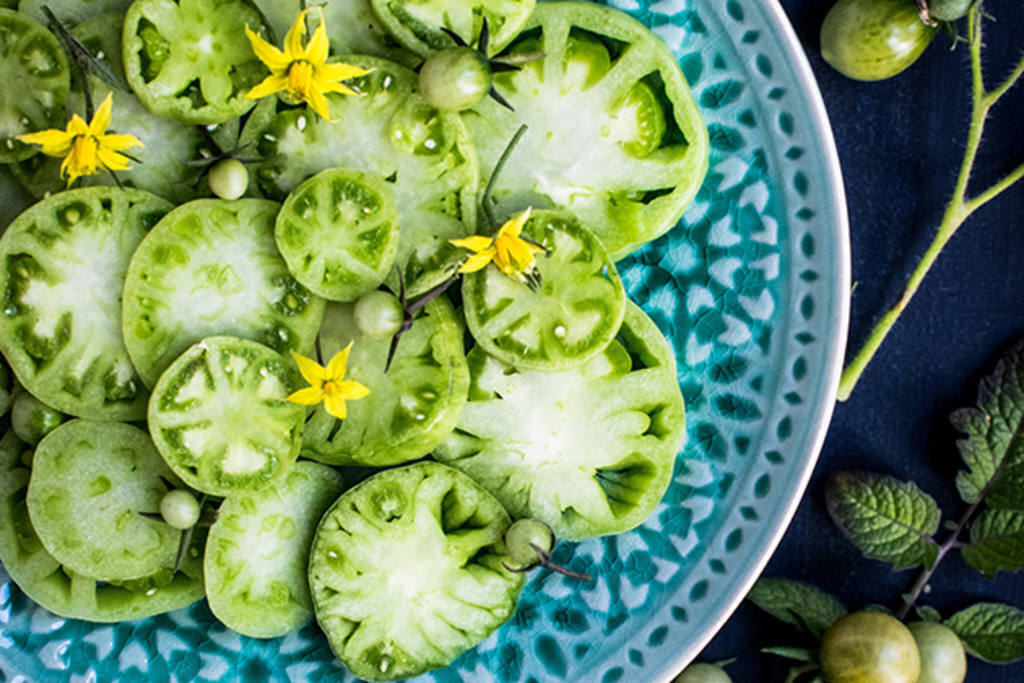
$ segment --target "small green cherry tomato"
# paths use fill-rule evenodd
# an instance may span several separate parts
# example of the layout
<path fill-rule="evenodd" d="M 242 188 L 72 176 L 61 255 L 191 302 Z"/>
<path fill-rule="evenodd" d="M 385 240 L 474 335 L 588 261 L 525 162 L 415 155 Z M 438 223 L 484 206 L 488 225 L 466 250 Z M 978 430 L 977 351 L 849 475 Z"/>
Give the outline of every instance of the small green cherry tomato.
<path fill-rule="evenodd" d="M 183 530 L 193 527 L 200 517 L 200 506 L 194 495 L 189 491 L 182 489 L 174 489 L 165 494 L 160 502 L 160 512 L 165 522 L 174 528 Z"/>
<path fill-rule="evenodd" d="M 913 0 L 838 0 L 826 16 L 821 29 L 821 49 L 823 58 L 838 71 L 852 79 L 866 81 L 882 80 L 896 75 L 914 63 L 936 34 L 937 29 L 924 23 Z"/>
<path fill-rule="evenodd" d="M 454 47 L 437 52 L 425 61 L 419 73 L 419 87 L 421 94 L 428 103 L 440 109 L 458 111 L 468 109 L 480 103 L 487 95 L 492 87 L 493 77 L 491 69 L 485 57 L 471 47 Z"/>
<path fill-rule="evenodd" d="M 909 629 L 894 617 L 881 613 L 861 611 L 849 614 L 838 620 L 827 629 L 822 639 L 819 656 L 826 683 L 916 683 L 920 670 L 920 662 L 917 645 Z"/>
<path fill-rule="evenodd" d="M 248 171 L 242 162 L 232 158 L 228 158 L 217 162 L 210 171 L 208 181 L 212 192 L 221 199 L 235 200 L 243 196 L 248 188 L 249 178 Z"/>
<path fill-rule="evenodd" d="M 732 683 L 732 679 L 728 675 L 722 668 L 708 663 L 694 663 L 685 669 L 679 676 L 674 679 L 673 683 Z"/>
<path fill-rule="evenodd" d="M 396 334 L 401 326 L 404 317 L 401 303 L 394 295 L 382 290 L 375 290 L 363 295 L 356 301 L 353 314 L 359 330 L 363 335 L 377 339 L 389 338 Z"/>
<path fill-rule="evenodd" d="M 39 400 L 27 391 L 23 391 L 14 399 L 11 409 L 11 425 L 15 435 L 27 444 L 34 445 L 57 427 L 64 421 L 65 415 Z"/>
<path fill-rule="evenodd" d="M 909 624 L 908 628 L 912 634 L 917 644 L 922 669 L 916 683 L 960 683 L 965 680 L 967 665 L 965 651 L 959 638 L 950 628 L 938 623 L 920 621 Z"/>
<path fill-rule="evenodd" d="M 932 19 L 942 21 L 955 21 L 966 15 L 975 0 L 928 0 L 927 6 L 929 15 Z"/>
<path fill-rule="evenodd" d="M 546 554 L 550 554 L 554 544 L 554 536 L 550 528 L 544 523 L 534 519 L 524 518 L 513 523 L 506 532 L 505 541 L 510 559 L 521 566 L 534 565 L 543 559 L 534 547 L 535 546 Z"/>

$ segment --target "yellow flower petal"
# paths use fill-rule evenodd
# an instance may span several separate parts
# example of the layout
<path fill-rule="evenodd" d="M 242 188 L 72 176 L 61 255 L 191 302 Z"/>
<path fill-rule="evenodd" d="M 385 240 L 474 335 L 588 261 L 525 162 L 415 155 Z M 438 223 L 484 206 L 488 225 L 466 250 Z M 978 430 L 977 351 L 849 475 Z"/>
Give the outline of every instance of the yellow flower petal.
<path fill-rule="evenodd" d="M 308 105 L 317 115 L 326 120 L 330 121 L 329 105 L 322 91 L 314 85 L 306 94 L 305 98 Z"/>
<path fill-rule="evenodd" d="M 100 141 L 100 146 L 109 150 L 115 151 L 119 151 L 133 147 L 144 147 L 143 143 L 133 135 L 129 134 L 107 134 L 102 137 Z"/>
<path fill-rule="evenodd" d="M 372 70 L 362 68 L 342 62 L 335 62 L 322 64 L 318 68 L 318 78 L 327 81 L 341 81 L 370 74 Z"/>
<path fill-rule="evenodd" d="M 466 238 L 456 239 L 449 240 L 452 245 L 470 250 L 476 253 L 489 249 L 495 241 L 491 238 L 478 235 L 474 235 Z"/>
<path fill-rule="evenodd" d="M 287 76 L 272 74 L 248 91 L 245 95 L 246 98 L 253 99 L 257 99 L 288 89 L 288 80 Z"/>
<path fill-rule="evenodd" d="M 245 31 L 247 36 L 251 44 L 255 56 L 274 74 L 279 74 L 285 71 L 291 61 L 277 47 L 271 44 L 254 32 L 246 24 Z"/>
<path fill-rule="evenodd" d="M 50 129 L 42 131 L 17 136 L 19 140 L 27 144 L 38 144 L 42 146 L 42 152 L 49 156 L 56 156 L 61 157 L 66 155 L 70 149 L 73 136 L 64 131 L 56 129 Z"/>
<path fill-rule="evenodd" d="M 343 379 L 346 371 L 349 354 L 353 346 L 354 342 L 350 342 L 345 348 L 335 354 L 329 362 L 326 371 L 326 381 L 338 382 Z"/>
<path fill-rule="evenodd" d="M 128 158 L 116 152 L 100 146 L 96 152 L 97 159 L 100 165 L 111 170 L 125 170 L 130 168 Z"/>
<path fill-rule="evenodd" d="M 304 58 L 309 61 L 315 64 L 321 64 L 326 60 L 329 50 L 329 43 L 326 31 L 324 18 L 322 9 L 318 8 L 319 18 L 319 24 L 313 33 L 307 46 L 304 51 Z"/>
<path fill-rule="evenodd" d="M 487 249 L 470 256 L 462 265 L 459 269 L 459 273 L 470 273 L 478 271 L 482 269 L 494 259 L 495 253 L 495 249 Z"/>
<path fill-rule="evenodd" d="M 78 136 L 87 135 L 89 132 L 89 125 L 78 114 L 74 114 L 68 124 L 67 129 L 67 134 L 74 137 Z"/>
<path fill-rule="evenodd" d="M 104 135 L 110 123 L 112 111 L 112 92 L 108 92 L 108 94 L 94 114 L 88 125 L 87 133 L 98 138 Z"/>
<path fill-rule="evenodd" d="M 345 419 L 347 416 L 347 411 L 345 398 L 337 394 L 332 394 L 324 398 L 324 407 L 327 412 L 338 419 Z"/>
<path fill-rule="evenodd" d="M 532 211 L 532 206 L 504 224 L 499 231 L 499 238 L 503 235 L 514 238 L 518 238 L 525 224 L 528 220 Z"/>
<path fill-rule="evenodd" d="M 307 387 L 293 393 L 286 398 L 287 401 L 303 405 L 317 405 L 324 399 L 324 395 L 322 391 L 314 387 Z"/>
<path fill-rule="evenodd" d="M 305 52 L 302 45 L 302 37 L 305 32 L 305 17 L 309 10 L 307 9 L 301 11 L 296 20 L 286 35 L 284 45 L 284 55 L 289 61 L 293 61 L 305 58 Z"/>
<path fill-rule="evenodd" d="M 306 357 L 291 350 L 291 353 L 303 378 L 313 386 L 319 389 L 327 378 L 327 372 L 325 368 L 312 359 Z"/>
<path fill-rule="evenodd" d="M 359 400 L 369 395 L 370 391 L 365 385 L 355 381 L 342 381 L 335 384 L 338 393 L 346 400 Z"/>

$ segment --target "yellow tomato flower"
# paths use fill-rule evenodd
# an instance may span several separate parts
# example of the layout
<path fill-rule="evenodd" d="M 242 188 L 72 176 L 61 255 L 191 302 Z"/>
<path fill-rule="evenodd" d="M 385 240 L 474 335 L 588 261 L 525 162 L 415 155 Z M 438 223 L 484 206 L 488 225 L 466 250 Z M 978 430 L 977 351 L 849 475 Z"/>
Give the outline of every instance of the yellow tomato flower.
<path fill-rule="evenodd" d="M 112 109 L 112 92 L 108 94 L 88 124 L 77 114 L 73 115 L 65 130 L 51 129 L 18 136 L 19 141 L 29 144 L 39 144 L 43 153 L 49 156 L 64 157 L 60 170 L 61 177 L 67 177 L 68 187 L 80 176 L 95 174 L 102 167 L 112 171 L 129 169 L 128 157 L 118 152 L 129 148 L 143 145 L 135 136 L 127 134 L 106 134 L 110 122 Z"/>
<path fill-rule="evenodd" d="M 454 245 L 474 252 L 459 269 L 459 273 L 469 273 L 481 270 L 489 263 L 493 262 L 501 272 L 522 282 L 527 282 L 526 274 L 532 270 L 535 264 L 535 253 L 544 252 L 544 248 L 520 237 L 521 232 L 531 213 L 530 208 L 503 224 L 494 238 L 477 235 L 462 239 L 449 240 Z"/>
<path fill-rule="evenodd" d="M 354 343 L 350 343 L 346 348 L 336 353 L 325 368 L 316 362 L 293 351 L 291 352 L 303 377 L 311 386 L 295 392 L 287 397 L 288 401 L 303 405 L 316 405 L 323 402 L 327 413 L 339 419 L 345 419 L 347 415 L 346 400 L 357 400 L 366 397 L 370 392 L 367 387 L 358 382 L 344 380 L 348 357 Z"/>
<path fill-rule="evenodd" d="M 301 12 L 285 38 L 283 52 L 263 39 L 246 25 L 245 30 L 255 54 L 270 70 L 271 74 L 247 93 L 245 97 L 255 99 L 283 91 L 292 102 L 306 102 L 320 117 L 330 120 L 329 106 L 324 93 L 335 92 L 354 95 L 359 93 L 344 85 L 340 81 L 368 74 L 369 70 L 342 63 L 326 63 L 329 47 L 322 10 L 318 9 L 320 22 L 306 46 L 302 45 L 307 9 Z"/>

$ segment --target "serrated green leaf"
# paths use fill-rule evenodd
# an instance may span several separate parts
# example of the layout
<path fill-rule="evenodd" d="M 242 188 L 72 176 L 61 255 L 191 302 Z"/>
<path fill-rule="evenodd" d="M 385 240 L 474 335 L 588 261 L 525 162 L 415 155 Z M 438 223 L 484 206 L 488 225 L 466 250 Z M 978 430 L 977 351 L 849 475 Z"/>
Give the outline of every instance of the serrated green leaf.
<path fill-rule="evenodd" d="M 955 632 L 961 639 L 967 652 L 986 661 L 996 663 L 1008 663 L 1024 658 L 1024 612 L 1012 606 L 999 603 L 978 603 L 955 614 L 945 621 L 945 625 Z"/>
<path fill-rule="evenodd" d="M 762 578 L 757 581 L 747 597 L 753 603 L 776 618 L 808 632 L 820 639 L 823 632 L 833 623 L 847 613 L 847 609 L 837 598 L 813 585 L 799 581 L 780 578 Z"/>
<path fill-rule="evenodd" d="M 916 607 L 916 612 L 919 618 L 923 621 L 935 623 L 941 623 L 942 620 L 941 615 L 935 608 L 925 605 Z"/>
<path fill-rule="evenodd" d="M 991 580 L 999 570 L 1014 572 L 1024 569 L 1024 511 L 986 509 L 972 523 L 970 533 L 971 543 L 961 551 L 965 561 Z"/>
<path fill-rule="evenodd" d="M 938 530 L 941 514 L 934 500 L 912 483 L 900 481 L 889 476 L 863 472 L 840 472 L 833 476 L 826 489 L 826 505 L 834 521 L 855 545 L 868 557 L 891 563 L 896 571 L 923 564 L 930 567 L 938 555 L 938 546 L 931 536 Z"/>
<path fill-rule="evenodd" d="M 817 663 L 817 652 L 811 649 L 805 648 L 778 646 L 780 647 L 767 647 L 760 649 L 763 654 L 770 654 L 805 663 Z"/>
<path fill-rule="evenodd" d="M 956 482 L 961 496 L 967 503 L 976 503 L 983 497 L 989 506 L 1004 509 L 1024 509 L 1024 339 L 1000 359 L 993 374 L 983 379 L 980 384 L 976 408 L 966 408 L 954 412 L 950 418 L 953 426 L 968 436 L 957 444 L 968 470 L 959 471 Z"/>

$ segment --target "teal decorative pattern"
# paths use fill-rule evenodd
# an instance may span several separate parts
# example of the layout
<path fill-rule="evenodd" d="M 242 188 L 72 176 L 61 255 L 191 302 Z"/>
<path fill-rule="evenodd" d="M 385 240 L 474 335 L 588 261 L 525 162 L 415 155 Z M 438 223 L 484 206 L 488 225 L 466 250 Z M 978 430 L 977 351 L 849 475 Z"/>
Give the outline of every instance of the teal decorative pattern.
<path fill-rule="evenodd" d="M 647 681 L 670 677 L 707 641 L 752 582 L 791 515 L 815 460 L 832 402 L 845 327 L 848 260 L 844 204 L 837 182 L 837 165 L 815 90 L 777 5 L 771 0 L 610 0 L 654 29 L 676 54 L 706 119 L 712 147 L 708 179 L 678 227 L 619 264 L 629 296 L 646 310 L 674 344 L 687 407 L 688 441 L 676 461 L 673 484 L 649 522 L 627 534 L 557 546 L 554 561 L 594 577 L 584 584 L 542 569 L 529 580 L 512 620 L 450 667 L 415 679 L 436 682 Z M 261 641 L 238 636 L 218 624 L 203 602 L 168 615 L 119 625 L 93 625 L 56 618 L 30 601 L 0 572 L 0 680 L 141 681 L 283 681 L 354 680 L 334 658 L 314 625 L 282 639 Z"/>

